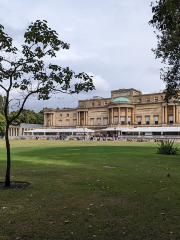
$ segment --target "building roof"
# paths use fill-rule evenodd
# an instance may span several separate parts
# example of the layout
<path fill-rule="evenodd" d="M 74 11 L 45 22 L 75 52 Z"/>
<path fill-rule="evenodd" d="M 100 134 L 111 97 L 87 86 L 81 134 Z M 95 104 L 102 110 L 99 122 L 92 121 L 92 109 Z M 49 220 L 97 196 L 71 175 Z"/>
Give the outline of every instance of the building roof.
<path fill-rule="evenodd" d="M 43 125 L 37 124 L 30 124 L 24 123 L 20 123 L 20 127 L 32 127 L 36 128 L 39 127 L 43 127 Z"/>
<path fill-rule="evenodd" d="M 128 98 L 124 97 L 119 97 L 115 99 L 111 102 L 116 103 L 120 103 L 118 102 L 127 103 L 131 103 L 131 102 Z"/>

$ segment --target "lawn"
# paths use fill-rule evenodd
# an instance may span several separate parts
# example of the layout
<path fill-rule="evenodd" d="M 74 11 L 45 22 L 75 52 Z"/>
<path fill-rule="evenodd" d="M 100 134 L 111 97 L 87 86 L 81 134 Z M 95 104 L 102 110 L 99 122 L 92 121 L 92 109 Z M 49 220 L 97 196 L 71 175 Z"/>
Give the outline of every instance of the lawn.
<path fill-rule="evenodd" d="M 180 190 L 180 155 L 170 156 L 156 154 L 156 143 L 108 142 L 62 141 L 11 140 L 12 159 L 11 180 L 29 182 L 31 187 L 23 189 L 0 190 L 0 239 L 20 239 L 46 240 L 78 239 L 117 240 L 124 239 L 132 240 L 137 239 L 162 240 L 180 239 Z M 0 140 L 0 182 L 5 181 L 6 153 L 4 140 Z M 166 177 L 169 172 L 170 177 Z"/>

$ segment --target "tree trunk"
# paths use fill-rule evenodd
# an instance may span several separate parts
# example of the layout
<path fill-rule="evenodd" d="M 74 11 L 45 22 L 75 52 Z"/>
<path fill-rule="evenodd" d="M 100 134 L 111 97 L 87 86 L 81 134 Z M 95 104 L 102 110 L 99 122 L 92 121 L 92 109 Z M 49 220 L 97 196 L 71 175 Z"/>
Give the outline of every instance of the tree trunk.
<path fill-rule="evenodd" d="M 11 186 L 10 185 L 10 169 L 11 163 L 10 148 L 9 138 L 8 135 L 9 126 L 7 123 L 6 127 L 5 136 L 6 143 L 7 157 L 7 163 L 6 174 L 5 183 L 5 187 Z"/>

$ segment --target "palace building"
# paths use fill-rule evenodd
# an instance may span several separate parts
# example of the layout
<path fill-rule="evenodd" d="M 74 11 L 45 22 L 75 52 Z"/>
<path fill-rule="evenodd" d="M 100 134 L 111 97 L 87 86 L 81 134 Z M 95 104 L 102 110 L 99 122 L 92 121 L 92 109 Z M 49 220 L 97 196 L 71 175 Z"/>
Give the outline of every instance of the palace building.
<path fill-rule="evenodd" d="M 96 130 L 111 127 L 131 128 L 140 127 L 178 127 L 180 122 L 179 109 L 179 103 L 172 100 L 167 104 L 164 100 L 164 93 L 143 94 L 139 91 L 135 89 L 131 88 L 132 89 L 122 89 L 111 91 L 111 98 L 104 98 L 96 96 L 91 99 L 83 100 L 79 100 L 77 108 L 65 108 L 61 109 L 57 108 L 55 109 L 51 108 L 47 109 L 44 109 L 44 128 L 53 128 L 57 129 L 74 128 L 88 128 Z"/>

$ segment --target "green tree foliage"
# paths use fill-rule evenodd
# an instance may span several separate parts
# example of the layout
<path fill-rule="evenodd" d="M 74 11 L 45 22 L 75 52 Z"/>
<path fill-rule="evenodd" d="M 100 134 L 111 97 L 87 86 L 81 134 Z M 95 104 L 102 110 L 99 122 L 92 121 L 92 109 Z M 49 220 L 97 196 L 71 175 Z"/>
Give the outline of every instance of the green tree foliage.
<path fill-rule="evenodd" d="M 4 135 L 6 122 L 5 118 L 1 113 L 0 116 L 0 136 L 3 137 Z"/>
<path fill-rule="evenodd" d="M 39 124 L 43 125 L 43 121 L 44 119 L 43 114 L 43 110 L 42 110 L 38 113 L 34 112 L 34 110 L 30 110 L 24 109 L 22 111 L 17 118 L 14 119 L 11 124 L 15 126 L 20 126 L 21 123 L 35 124 Z M 14 116 L 16 116 L 17 115 L 19 110 L 15 111 L 12 111 L 10 114 L 10 116 L 13 120 Z"/>
<path fill-rule="evenodd" d="M 157 147 L 158 149 L 157 153 L 159 154 L 172 155 L 176 155 L 178 152 L 178 147 L 177 143 L 175 146 L 174 143 L 175 142 L 171 141 L 168 140 L 164 142 L 162 141 L 160 145 L 159 143 Z"/>
<path fill-rule="evenodd" d="M 0 114 L 4 115 L 4 109 L 6 100 L 6 96 L 4 96 L 4 97 L 0 95 Z M 9 110 L 8 111 L 9 113 Z"/>
<path fill-rule="evenodd" d="M 160 0 L 155 2 L 155 4 L 152 3 L 152 11 L 153 15 L 152 20 L 148 23 L 157 29 L 157 33 L 155 32 L 157 36 L 157 48 L 153 50 L 157 58 L 161 58 L 163 63 L 168 65 L 163 69 L 161 69 L 160 74 L 161 79 L 166 83 L 165 93 L 166 95 L 165 99 L 167 101 L 173 97 L 179 100 L 180 84 L 180 0 Z"/>
<path fill-rule="evenodd" d="M 19 49 L 13 45 L 13 39 L 4 32 L 4 27 L 0 24 L 0 87 L 5 93 L 6 99 L 4 107 L 4 113 L 6 120 L 6 129 L 5 133 L 7 153 L 7 164 L 5 186 L 10 186 L 10 168 L 11 164 L 10 149 L 8 134 L 9 125 L 22 113 L 25 103 L 31 96 L 35 97 L 36 96 L 38 100 L 46 100 L 56 93 L 66 93 L 70 94 L 77 93 L 84 91 L 94 90 L 92 78 L 83 72 L 77 74 L 68 67 L 64 68 L 58 65 L 51 63 L 47 63 L 50 58 L 56 57 L 57 52 L 61 49 L 69 49 L 70 45 L 60 40 L 59 41 L 57 32 L 48 27 L 46 21 L 37 20 L 29 26 L 24 35 L 24 42 Z M 19 109 L 14 116 L 8 114 L 9 103 L 12 106 L 16 105 Z M 14 92 L 18 92 L 19 97 L 15 99 L 12 97 Z"/>

